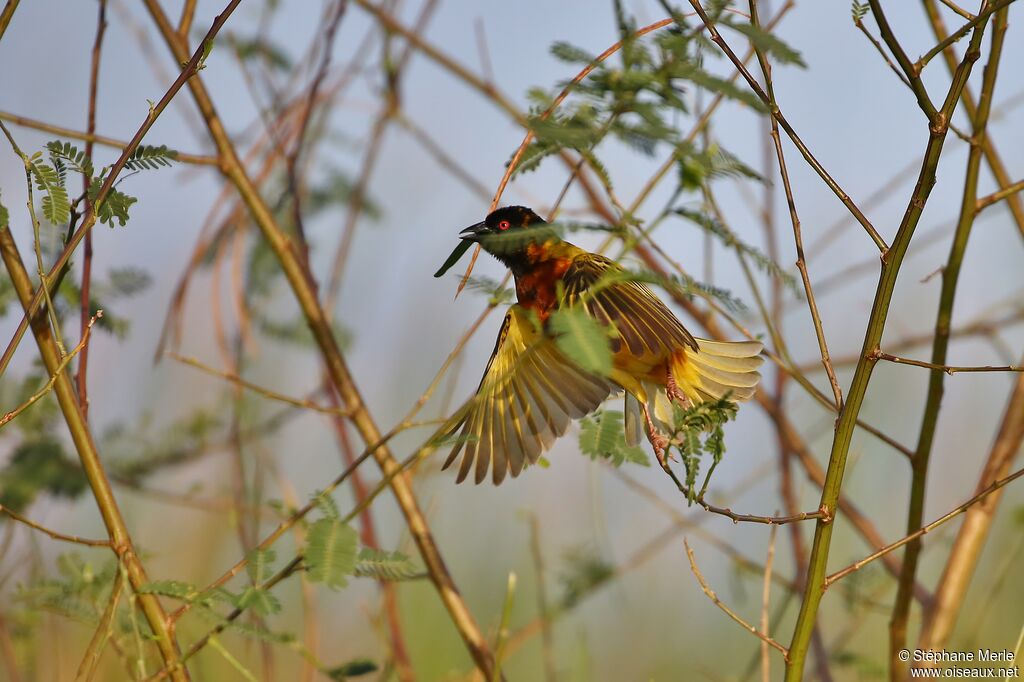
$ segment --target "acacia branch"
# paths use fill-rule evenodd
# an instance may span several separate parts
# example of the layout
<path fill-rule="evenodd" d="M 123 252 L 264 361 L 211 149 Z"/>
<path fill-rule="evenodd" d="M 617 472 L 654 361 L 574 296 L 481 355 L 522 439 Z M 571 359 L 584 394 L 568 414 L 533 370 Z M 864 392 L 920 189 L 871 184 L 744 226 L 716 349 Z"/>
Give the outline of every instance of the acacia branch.
<path fill-rule="evenodd" d="M 0 119 L 20 126 L 86 142 L 94 142 L 105 146 L 122 150 L 129 146 L 130 142 L 111 137 L 64 127 L 5 111 L 0 111 Z M 187 164 L 206 166 L 217 166 L 217 158 L 209 156 L 175 151 L 175 160 L 182 163 Z"/>
<path fill-rule="evenodd" d="M 970 499 L 944 515 L 914 532 L 833 574 L 829 575 L 824 582 L 824 588 L 829 588 L 833 584 L 877 559 L 917 539 L 941 526 L 986 499 L 988 496 L 1024 475 L 1024 469 L 1020 469 L 1012 474 L 993 482 L 980 492 Z M 951 551 L 951 557 L 956 555 Z"/>
<path fill-rule="evenodd" d="M 314 280 L 295 243 L 277 223 L 271 210 L 248 175 L 200 77 L 195 77 L 188 83 L 212 141 L 216 144 L 223 174 L 233 184 L 282 268 L 294 296 L 321 352 L 328 373 L 345 409 L 351 413 L 351 421 L 367 445 L 382 442 L 381 432 L 370 414 L 352 377 L 324 311 L 317 297 Z M 438 593 L 472 657 L 486 678 L 493 671 L 493 660 L 484 638 L 449 573 L 413 492 L 410 478 L 386 446 L 375 447 L 372 453 L 390 485 Z M 185 45 L 156 0 L 145 0 L 145 5 L 175 59 L 180 60 L 185 53 Z"/>
<path fill-rule="evenodd" d="M 874 355 L 876 359 L 883 360 L 897 364 L 910 365 L 935 370 L 950 375 L 957 373 L 1002 372 L 1024 372 L 1024 366 L 1011 365 L 997 366 L 953 366 L 936 363 L 904 358 L 879 351 L 875 351 Z M 950 335 L 947 330 L 946 335 Z"/>
<path fill-rule="evenodd" d="M 94 134 L 96 126 L 96 110 L 98 91 L 100 62 L 103 42 L 107 24 L 106 17 L 107 0 L 99 0 L 98 6 L 97 25 L 91 59 L 87 121 L 87 134 Z M 93 246 L 91 230 L 85 238 L 81 280 L 80 323 L 81 334 L 84 339 L 90 327 Z M 87 384 L 87 375 L 89 351 L 88 347 L 84 345 L 78 364 L 76 379 L 79 401 L 87 419 L 89 406 Z M 83 174 L 83 193 L 87 213 L 93 209 L 93 203 L 88 194 L 90 178 Z M 87 165 L 92 166 L 94 142 L 87 140 L 84 151 Z"/>
<path fill-rule="evenodd" d="M 979 213 L 986 208 L 998 202 L 1011 197 L 1024 189 L 1024 180 L 1021 180 L 1009 185 L 998 191 L 985 196 L 978 199 L 976 209 Z"/>
<path fill-rule="evenodd" d="M 713 513 L 728 517 L 735 523 L 744 522 L 756 523 L 768 525 L 782 525 L 814 519 L 826 519 L 826 511 L 820 509 L 812 512 L 805 512 L 784 516 L 769 516 L 742 514 L 734 512 L 729 508 L 719 507 L 706 502 L 701 495 L 694 500 L 707 511 Z"/>
<path fill-rule="evenodd" d="M 890 49 L 906 78 L 907 83 L 915 95 L 920 107 L 930 121 L 934 121 L 939 112 L 931 100 L 920 77 L 921 65 L 911 63 L 902 46 L 894 34 L 888 22 L 881 5 L 880 0 L 869 0 L 872 13 L 878 25 L 882 39 Z"/>
<path fill-rule="evenodd" d="M 183 356 L 169 350 L 166 355 L 181 363 L 195 368 L 209 375 L 221 378 L 231 383 L 261 395 L 268 399 L 284 403 L 298 408 L 305 409 L 336 417 L 350 416 L 348 412 L 339 408 L 322 405 L 307 398 L 297 398 L 283 394 L 245 380 L 233 372 L 220 370 L 205 364 L 195 358 Z"/>
<path fill-rule="evenodd" d="M 931 362 L 910 361 L 877 351 L 878 358 L 894 362 L 931 368 L 928 390 L 912 466 L 911 489 L 905 528 L 908 535 L 922 525 L 930 459 L 944 391 L 945 374 L 951 374 L 955 371 L 987 371 L 981 368 L 955 368 L 946 366 L 953 312 L 959 277 L 968 242 L 977 214 L 975 210 L 983 149 L 976 143 L 971 146 L 967 161 L 959 217 L 947 261 L 942 272 L 942 284 L 934 331 Z M 906 647 L 912 585 L 915 578 L 921 550 L 919 535 L 908 541 L 890 623 L 890 678 L 896 682 L 901 679 L 907 666 L 900 658 L 900 652 Z M 979 105 L 972 120 L 972 138 L 977 141 L 985 138 L 1007 25 L 1008 8 L 1004 8 L 994 16 L 990 53 L 984 72 Z"/>

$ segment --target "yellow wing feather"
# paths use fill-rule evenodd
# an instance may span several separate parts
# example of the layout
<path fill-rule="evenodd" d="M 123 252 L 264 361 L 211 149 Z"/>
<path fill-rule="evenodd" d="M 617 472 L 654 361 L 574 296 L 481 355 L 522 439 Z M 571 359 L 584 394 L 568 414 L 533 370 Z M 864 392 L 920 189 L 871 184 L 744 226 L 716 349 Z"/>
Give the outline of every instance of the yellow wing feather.
<path fill-rule="evenodd" d="M 463 454 L 456 482 L 461 482 L 473 471 L 476 484 L 485 480 L 490 467 L 494 484 L 500 484 L 508 473 L 516 477 L 528 463 L 532 464 L 555 440 L 566 432 L 571 421 L 579 418 L 596 409 L 617 387 L 608 380 L 583 370 L 564 357 L 553 340 L 538 331 L 522 307 L 514 304 L 507 313 L 494 350 L 476 395 L 453 430 L 462 425 L 461 440 L 453 449 L 443 467 L 448 468 Z"/>

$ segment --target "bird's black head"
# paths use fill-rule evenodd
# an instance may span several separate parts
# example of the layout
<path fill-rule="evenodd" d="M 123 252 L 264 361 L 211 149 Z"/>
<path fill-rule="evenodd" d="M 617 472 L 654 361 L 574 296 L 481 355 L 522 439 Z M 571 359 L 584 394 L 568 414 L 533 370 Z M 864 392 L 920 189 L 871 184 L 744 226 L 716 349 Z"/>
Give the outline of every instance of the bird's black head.
<path fill-rule="evenodd" d="M 460 238 L 468 242 L 477 242 L 489 253 L 505 264 L 517 275 L 529 266 L 530 246 L 559 240 L 555 230 L 551 227 L 531 209 L 523 206 L 509 206 L 495 210 L 483 221 L 467 228 L 460 233 Z"/>
<path fill-rule="evenodd" d="M 529 208 L 522 206 L 506 206 L 498 209 L 489 214 L 486 219 L 467 228 L 460 233 L 460 238 L 474 242 L 483 242 L 487 236 L 501 234 L 513 230 L 546 224 L 542 218 Z"/>
<path fill-rule="evenodd" d="M 462 240 L 439 270 L 435 273 L 435 277 L 442 277 L 474 243 L 478 243 L 487 251 L 516 272 L 522 265 L 524 256 L 530 244 L 559 239 L 555 231 L 539 216 L 529 208 L 522 206 L 507 206 L 493 211 L 486 219 L 463 230 L 459 235 Z"/>

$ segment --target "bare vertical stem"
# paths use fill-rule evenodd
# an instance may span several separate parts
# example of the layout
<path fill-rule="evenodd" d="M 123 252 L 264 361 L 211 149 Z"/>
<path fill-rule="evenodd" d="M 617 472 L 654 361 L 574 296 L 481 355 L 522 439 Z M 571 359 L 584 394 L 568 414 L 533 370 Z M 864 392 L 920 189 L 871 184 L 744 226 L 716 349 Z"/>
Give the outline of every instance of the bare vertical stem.
<path fill-rule="evenodd" d="M 982 142 L 985 136 L 1007 25 L 1008 8 L 1004 8 L 994 15 L 989 59 L 985 67 L 980 101 L 972 121 L 972 141 L 968 157 L 959 218 L 947 262 L 942 272 L 942 285 L 935 327 L 931 361 L 934 365 L 946 365 L 951 323 L 960 270 L 976 214 L 977 193 L 982 156 Z M 912 461 L 912 478 L 906 525 L 908 534 L 922 526 L 928 469 L 931 452 L 944 390 L 945 372 L 939 369 L 929 371 L 929 386 L 916 449 Z M 890 679 L 895 682 L 905 677 L 907 665 L 899 659 L 899 653 L 906 645 L 912 586 L 915 579 L 922 543 L 921 538 L 916 538 L 906 545 L 898 589 L 889 626 Z"/>
<path fill-rule="evenodd" d="M 854 428 L 877 360 L 873 354 L 880 344 L 900 268 L 934 183 L 941 151 L 948 132 L 948 124 L 975 62 L 978 58 L 986 21 L 981 21 L 974 29 L 966 55 L 956 71 L 942 107 L 928 123 L 929 137 L 917 183 L 890 249 L 883 253 L 881 272 L 866 330 L 861 354 L 847 397 L 847 402 L 838 420 L 821 499 L 821 509 L 834 513 L 840 494 Z M 829 552 L 834 526 L 830 520 L 818 520 L 816 527 L 808 569 L 807 585 L 790 647 L 790 657 L 786 671 L 786 682 L 799 682 L 802 678 L 805 661 L 823 592 Z"/>
<path fill-rule="evenodd" d="M 99 0 L 96 33 L 91 58 L 86 135 L 91 136 L 85 143 L 84 152 L 89 166 L 92 162 L 94 140 L 90 138 L 95 134 L 96 124 L 96 109 L 101 51 L 106 27 L 106 0 Z M 81 294 L 80 325 L 81 335 L 85 336 L 91 317 L 91 280 L 93 252 L 92 231 L 85 235 L 84 246 Z M 87 387 L 87 374 L 89 347 L 84 346 L 79 356 L 76 378 L 77 398 L 87 419 L 89 405 Z M 93 209 L 92 203 L 88 195 L 89 178 L 83 176 L 83 188 L 87 213 Z"/>

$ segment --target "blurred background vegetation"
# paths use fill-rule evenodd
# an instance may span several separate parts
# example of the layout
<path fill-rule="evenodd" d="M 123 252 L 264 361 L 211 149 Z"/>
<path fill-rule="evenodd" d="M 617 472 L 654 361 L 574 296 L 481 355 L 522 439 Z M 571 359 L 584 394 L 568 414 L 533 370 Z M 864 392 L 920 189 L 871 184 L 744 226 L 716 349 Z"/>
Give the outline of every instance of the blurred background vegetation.
<path fill-rule="evenodd" d="M 510 301 L 501 266 L 482 257 L 466 292 L 453 300 L 460 269 L 433 275 L 462 229 L 481 219 L 527 125 L 536 135 L 501 202 L 559 209 L 573 240 L 651 276 L 650 267 L 631 250 L 649 229 L 668 277 L 654 277 L 738 339 L 731 319 L 779 353 L 766 319 L 785 341 L 793 366 L 765 365 L 765 385 L 821 467 L 827 465 L 835 415 L 796 261 L 786 201 L 764 107 L 691 16 L 640 39 L 631 40 L 580 85 L 550 119 L 539 119 L 563 86 L 595 56 L 636 29 L 669 15 L 665 5 L 648 1 L 475 3 L 462 0 L 241 3 L 202 56 L 201 78 L 275 221 L 317 279 L 323 305 L 362 397 L 383 432 L 402 422 L 468 329 L 474 332 L 415 419 L 424 423 L 394 435 L 390 447 L 402 461 L 475 389 L 502 317 L 496 311 L 474 326 L 486 306 Z M 371 461 L 329 495 L 319 495 L 365 447 L 357 432 L 337 418 L 339 401 L 273 251 L 217 166 L 217 153 L 187 86 L 167 106 L 122 174 L 92 233 L 90 310 L 103 309 L 88 347 L 88 422 L 145 570 L 169 610 L 192 605 L 177 622 L 177 638 L 185 651 L 239 605 L 245 613 L 194 655 L 188 666 L 194 680 L 473 679 L 474 664 L 429 579 L 398 506 L 386 490 L 363 515 L 340 521 L 382 475 Z M 687 536 L 703 575 L 723 602 L 756 625 L 761 618 L 764 563 L 774 548 L 768 631 L 788 645 L 802 594 L 794 532 L 807 552 L 814 521 L 783 527 L 734 522 L 688 502 L 648 459 L 579 442 L 575 430 L 546 456 L 546 465 L 496 487 L 455 484 L 436 453 L 412 468 L 415 491 L 446 564 L 509 680 L 731 680 L 761 677 L 761 641 L 734 624 L 703 594 L 682 546 Z M 766 51 L 784 115 L 886 240 L 895 234 L 914 185 L 929 132 L 912 94 L 871 43 L 880 34 L 865 6 L 838 3 L 758 2 L 762 24 L 751 27 L 746 4 L 704 3 L 742 58 L 751 44 Z M 154 24 L 151 6 L 117 0 L 8 2 L 16 8 L 0 40 L 0 117 L 19 147 L 66 185 L 65 208 L 84 192 L 81 172 L 99 179 L 181 71 Z M 0 680 L 73 680 L 120 571 L 109 549 L 57 541 L 11 518 L 0 519 Z M 811 278 L 840 385 L 849 386 L 872 303 L 879 253 L 836 197 L 784 139 Z M 979 214 L 962 264 L 948 365 L 1019 365 L 1024 346 L 1024 235 L 1005 201 Z M 48 528 L 84 538 L 107 537 L 53 393 L 45 394 L 0 431 L 0 505 Z M 950 134 L 936 183 L 899 278 L 882 349 L 904 357 L 928 359 L 942 277 L 964 186 L 968 143 Z M 927 523 L 971 497 L 1018 374 L 993 372 L 948 375 L 922 515 Z M 756 404 L 745 406 L 725 428 L 726 451 L 708 487 L 707 500 L 752 515 L 787 514 L 782 482 L 799 510 L 816 510 L 821 493 L 794 458 L 781 454 L 776 422 Z M 823 649 L 806 678 L 882 679 L 888 676 L 888 626 L 897 581 L 876 561 L 828 591 L 818 619 Z M 1019 485 L 1008 486 L 948 648 L 1014 648 L 1021 628 L 1024 497 Z M 902 453 L 861 429 L 855 435 L 843 489 L 887 544 L 905 535 L 911 469 Z M 882 362 L 875 371 L 861 418 L 903 446 L 912 448 L 919 431 L 929 371 Z M 1011 20 L 988 129 L 1013 181 L 1021 180 L 1024 43 Z M 95 679 L 148 679 L 162 668 L 130 590 L 120 600 Z M 0 154 L 0 201 L 34 278 L 36 263 L 24 165 L 4 140 Z M 60 190 L 32 176 L 40 258 L 48 267 L 61 251 L 86 199 L 60 212 Z M 887 2 L 888 21 L 913 60 L 937 44 L 925 8 L 936 7 L 949 28 L 967 21 L 940 3 Z M 0 379 L 0 408 L 6 414 L 48 382 L 30 333 Z M 54 299 L 66 351 L 80 340 L 81 249 Z M 954 521 L 927 535 L 917 580 L 933 589 L 946 562 L 959 523 Z M 830 557 L 833 572 L 876 550 L 840 513 Z M 189 52 L 203 46 L 218 0 L 184 3 Z M 83 167 L 98 13 L 104 15 L 91 167 Z M 8 277 L 0 277 L 0 339 L 12 338 L 23 313 Z M 253 548 L 296 509 L 314 500 L 314 511 L 264 552 Z M 950 78 L 940 55 L 924 70 L 923 82 L 940 102 Z M 308 568 L 268 590 L 254 589 L 304 550 Z M 203 590 L 242 557 L 249 565 L 217 592 Z M 798 374 L 827 398 L 825 407 L 790 378 Z M 999 189 L 983 164 L 979 196 Z M 980 89 L 988 39 L 969 86 Z M 183 8 L 171 1 L 162 10 L 177 25 Z M 911 643 L 922 621 L 916 604 L 910 616 Z M 774 651 L 769 675 L 781 679 L 783 663 Z M 971 129 L 962 109 L 953 118 L 959 131 Z M 344 549 L 315 547 L 325 533 Z M 675 308 L 696 335 L 707 331 Z"/>

